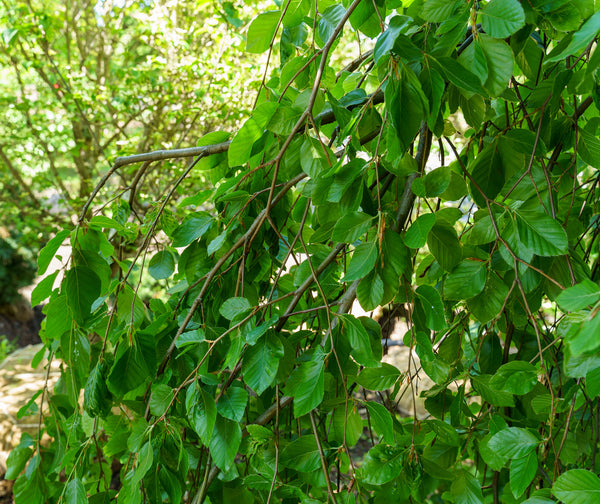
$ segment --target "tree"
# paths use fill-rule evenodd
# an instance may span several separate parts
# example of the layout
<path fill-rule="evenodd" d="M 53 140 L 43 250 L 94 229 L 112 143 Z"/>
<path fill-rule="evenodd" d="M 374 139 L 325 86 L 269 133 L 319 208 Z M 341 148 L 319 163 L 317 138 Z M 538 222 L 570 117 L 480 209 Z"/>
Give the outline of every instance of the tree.
<path fill-rule="evenodd" d="M 41 272 L 63 240 L 70 239 L 74 257 L 61 285 L 54 288 L 52 277 L 35 289 L 35 300 L 48 300 L 43 353 L 66 363 L 55 390 L 42 392 L 45 430 L 53 443 L 25 438 L 9 459 L 9 476 L 14 477 L 17 502 L 108 500 L 118 491 L 117 502 L 413 502 L 495 503 L 594 502 L 598 491 L 599 304 L 597 201 L 600 154 L 597 83 L 599 14 L 592 2 L 494 0 L 479 3 L 459 0 L 316 2 L 294 0 L 257 15 L 247 30 L 246 51 L 268 54 L 264 77 L 252 115 L 234 135 L 212 131 L 191 148 L 117 157 L 98 189 L 126 166 L 140 170 L 161 160 L 187 156 L 191 162 L 139 228 L 145 238 L 132 259 L 113 256 L 112 237 L 131 242 L 129 207 L 123 199 L 96 210 L 92 193 L 75 227 L 61 230 L 39 255 Z M 410 329 L 404 340 L 420 357 L 420 369 L 401 370 L 381 362 L 381 330 L 374 320 L 348 313 L 355 298 L 367 312 L 386 305 L 404 307 Z M 427 419 L 401 418 L 383 391 L 414 393 L 413 380 L 416 372 L 426 373 L 436 384 L 426 395 Z M 173 219 L 169 202 L 187 176 L 211 173 L 213 185 L 182 200 L 188 214 L 180 221 Z M 145 275 L 165 283 L 167 295 L 144 302 L 137 293 Z M 362 459 L 353 448 L 365 433 L 369 450 Z M 111 490 L 112 469 L 120 473 L 120 485 Z"/>
<path fill-rule="evenodd" d="M 235 47 L 242 42 L 232 35 L 230 22 L 238 26 L 255 11 L 242 4 L 206 2 L 198 15 L 195 2 L 139 2 L 131 0 L 116 2 L 53 1 L 27 2 L 0 2 L 0 22 L 3 26 L 0 60 L 3 78 L 0 86 L 1 120 L 0 127 L 0 182 L 3 225 L 23 232 L 33 247 L 44 239 L 57 220 L 64 224 L 81 209 L 96 183 L 110 168 L 109 160 L 121 154 L 190 145 L 217 126 L 231 130 L 246 116 L 247 98 L 233 85 L 238 78 L 251 81 L 254 64 L 252 57 L 242 55 Z M 165 184 L 181 167 L 169 160 L 159 166 L 155 165 L 141 177 L 139 171 L 120 170 L 118 180 L 110 184 L 112 191 L 133 187 L 130 204 L 141 217 L 150 203 L 159 198 Z"/>

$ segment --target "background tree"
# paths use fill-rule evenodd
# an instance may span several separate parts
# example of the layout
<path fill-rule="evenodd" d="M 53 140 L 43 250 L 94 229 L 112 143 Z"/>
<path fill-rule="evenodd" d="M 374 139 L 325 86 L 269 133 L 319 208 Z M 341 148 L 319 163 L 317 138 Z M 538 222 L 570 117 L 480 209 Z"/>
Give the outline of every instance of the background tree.
<path fill-rule="evenodd" d="M 234 135 L 212 132 L 189 150 L 146 153 L 117 158 L 98 189 L 127 167 L 140 174 L 164 159 L 187 156 L 192 160 L 139 228 L 145 239 L 131 260 L 116 255 L 107 235 L 132 241 L 129 207 L 121 200 L 89 214 L 94 197 L 90 197 L 75 227 L 61 230 L 39 255 L 42 273 L 61 242 L 69 237 L 73 248 L 71 265 L 59 287 L 51 276 L 33 292 L 37 301 L 48 300 L 43 353 L 66 363 L 55 390 L 42 391 L 45 430 L 52 444 L 25 437 L 8 462 L 18 502 L 92 501 L 143 502 L 317 502 L 592 503 L 598 493 L 599 304 L 597 218 L 599 156 L 596 42 L 600 21 L 594 2 L 493 0 L 481 3 L 458 0 L 317 2 L 289 0 L 256 16 L 247 30 L 246 50 L 270 55 L 253 114 Z M 382 305 L 403 306 L 410 327 L 404 339 L 421 359 L 404 371 L 382 362 L 381 330 L 371 318 L 348 314 L 355 297 L 367 313 Z M 399 392 L 414 395 L 416 373 L 426 373 L 436 385 L 424 394 L 428 418 L 400 418 L 392 400 Z M 169 210 L 170 201 L 187 178 L 210 172 L 211 190 L 194 192 L 182 202 L 188 214 L 178 222 Z M 139 295 L 140 278 L 147 275 L 166 283 L 168 294 L 144 303 Z M 361 439 L 369 448 L 363 459 L 354 448 Z M 457 115 L 468 125 L 461 133 L 455 129 Z M 114 469 L 121 476 L 117 488 L 110 488 Z"/>
<path fill-rule="evenodd" d="M 99 179 L 110 167 L 109 160 L 120 154 L 193 144 L 199 137 L 216 128 L 227 129 L 235 127 L 251 103 L 239 84 L 243 82 L 251 90 L 254 62 L 236 48 L 242 41 L 230 27 L 242 25 L 253 9 L 230 2 L 114 2 L 52 1 L 28 2 L 1 2 L 0 23 L 3 27 L 0 60 L 3 78 L 0 87 L 0 167 L 1 203 L 5 226 L 24 231 L 32 246 L 47 239 L 47 225 L 78 212 Z M 136 182 L 140 186 L 131 202 L 142 215 L 149 202 L 159 199 L 167 180 L 180 169 L 176 163 L 165 162 Z M 134 182 L 136 173 L 123 168 L 111 186 L 113 198 L 118 189 L 125 190 Z"/>

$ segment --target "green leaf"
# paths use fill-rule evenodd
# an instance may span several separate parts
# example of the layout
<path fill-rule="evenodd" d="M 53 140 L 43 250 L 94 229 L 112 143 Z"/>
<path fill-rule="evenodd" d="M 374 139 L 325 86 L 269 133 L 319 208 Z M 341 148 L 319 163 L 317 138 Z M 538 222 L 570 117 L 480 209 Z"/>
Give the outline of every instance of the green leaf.
<path fill-rule="evenodd" d="M 321 467 L 320 455 L 317 443 L 314 435 L 304 435 L 293 441 L 282 450 L 280 459 L 282 466 L 302 472 L 313 472 Z"/>
<path fill-rule="evenodd" d="M 427 244 L 431 253 L 436 259 L 439 265 L 446 271 L 451 272 L 458 264 L 462 258 L 462 252 L 460 243 L 455 230 L 452 225 L 443 220 L 435 223 L 429 233 L 427 239 Z"/>
<path fill-rule="evenodd" d="M 496 234 L 491 219 L 489 215 L 486 215 L 477 221 L 471 229 L 468 239 L 468 243 L 475 245 L 481 245 L 489 243 L 496 239 Z"/>
<path fill-rule="evenodd" d="M 165 384 L 153 384 L 151 388 L 151 395 L 149 405 L 151 414 L 157 417 L 160 417 L 166 413 L 171 403 L 174 396 L 174 390 L 169 386 Z"/>
<path fill-rule="evenodd" d="M 582 27 L 574 34 L 569 45 L 556 54 L 552 54 L 548 57 L 544 59 L 544 62 L 550 63 L 563 60 L 568 56 L 576 53 L 587 47 L 590 42 L 595 38 L 600 30 L 600 11 L 598 11 L 584 23 Z"/>
<path fill-rule="evenodd" d="M 150 371 L 138 344 L 134 343 L 131 347 L 126 348 L 113 365 L 108 376 L 108 387 L 111 392 L 117 396 L 121 397 L 131 390 L 142 384 L 150 375 Z"/>
<path fill-rule="evenodd" d="M 580 310 L 596 303 L 600 300 L 600 287 L 594 282 L 586 278 L 581 282 L 562 291 L 557 298 L 557 302 L 563 311 L 575 311 Z"/>
<path fill-rule="evenodd" d="M 269 49 L 272 41 L 281 15 L 279 11 L 270 11 L 259 14 L 255 19 L 253 19 L 248 29 L 246 44 L 246 51 L 252 53 L 261 53 Z"/>
<path fill-rule="evenodd" d="M 442 166 L 431 171 L 424 176 L 424 181 L 427 197 L 436 197 L 442 194 L 448 187 L 450 183 L 451 171 L 448 166 Z"/>
<path fill-rule="evenodd" d="M 175 269 L 175 261 L 172 253 L 167 250 L 163 250 L 156 253 L 151 259 L 149 263 L 148 271 L 153 278 L 157 280 L 162 280 L 170 277 L 173 273 Z"/>
<path fill-rule="evenodd" d="M 240 297 L 233 297 L 226 300 L 219 309 L 219 313 L 228 320 L 235 320 L 243 317 L 249 311 L 253 308 L 250 303 L 246 298 Z"/>
<path fill-rule="evenodd" d="M 389 482 L 398 477 L 402 473 L 404 448 L 400 446 L 395 447 L 384 444 L 378 444 L 371 448 L 365 457 L 362 468 L 363 479 L 365 483 L 372 485 L 381 485 Z"/>
<path fill-rule="evenodd" d="M 40 250 L 37 262 L 38 262 L 38 275 L 42 275 L 46 272 L 49 265 L 51 261 L 67 236 L 69 237 L 70 231 L 65 229 L 57 233 L 55 237 L 53 238 Z"/>
<path fill-rule="evenodd" d="M 173 247 L 185 247 L 193 241 L 199 239 L 211 226 L 213 222 L 213 217 L 209 214 L 205 212 L 196 212 L 187 215 L 179 226 L 172 232 L 172 243 Z"/>
<path fill-rule="evenodd" d="M 15 480 L 24 469 L 33 452 L 32 448 L 23 446 L 18 446 L 9 453 L 6 463 L 7 467 L 4 479 L 9 480 Z"/>
<path fill-rule="evenodd" d="M 582 160 L 589 165 L 597 169 L 600 169 L 600 141 L 595 134 L 589 131 L 585 127 L 578 129 L 578 134 L 577 153 Z"/>
<path fill-rule="evenodd" d="M 243 418 L 248 400 L 248 394 L 245 389 L 238 387 L 229 387 L 224 394 L 220 396 L 217 402 L 217 411 L 221 417 L 227 418 L 236 422 L 240 422 Z"/>
<path fill-rule="evenodd" d="M 279 360 L 283 357 L 284 353 L 283 345 L 277 335 L 271 332 L 267 332 L 267 334 L 260 337 L 254 346 L 248 348 L 244 356 L 242 366 L 242 371 L 245 383 L 255 391 L 257 395 L 261 395 L 266 389 L 272 385 L 276 377 L 279 364 Z"/>
<path fill-rule="evenodd" d="M 351 350 L 351 354 L 358 363 L 367 367 L 375 367 L 379 365 L 379 360 L 374 357 L 369 335 L 366 330 L 358 319 L 351 315 L 343 315 L 339 315 L 341 333 L 347 338 Z"/>
<path fill-rule="evenodd" d="M 388 117 L 393 127 L 389 129 L 388 143 L 396 143 L 398 154 L 403 155 L 414 140 L 419 130 L 422 120 L 428 116 L 428 103 L 418 79 L 412 69 L 406 65 L 402 65 L 400 76 L 389 81 L 385 90 L 385 103 L 388 113 Z"/>
<path fill-rule="evenodd" d="M 334 153 L 326 146 L 321 143 L 318 139 L 311 137 L 305 137 L 302 144 L 300 152 L 300 161 L 302 169 L 309 177 L 314 179 L 319 177 L 319 175 L 328 170 L 336 160 Z"/>
<path fill-rule="evenodd" d="M 484 85 L 491 96 L 499 96 L 506 88 L 512 75 L 514 62 L 513 52 L 508 44 L 503 40 L 496 39 L 481 33 L 478 41 L 486 57 L 488 66 L 488 75 Z"/>
<path fill-rule="evenodd" d="M 346 12 L 346 10 L 342 4 L 335 4 L 328 7 L 323 11 L 318 27 L 318 33 L 319 37 L 323 43 L 327 43 L 333 34 L 335 28 L 341 21 Z"/>
<path fill-rule="evenodd" d="M 382 442 L 393 445 L 395 440 L 394 435 L 392 414 L 381 404 L 372 401 L 368 401 L 366 406 L 370 416 L 370 423 L 375 432 L 382 437 Z"/>
<path fill-rule="evenodd" d="M 519 241 L 536 255 L 543 256 L 554 256 L 566 254 L 568 250 L 568 241 L 566 233 L 559 223 L 554 219 L 543 212 L 519 210 L 515 212 L 516 222 L 516 228 L 518 233 Z"/>
<path fill-rule="evenodd" d="M 566 504 L 596 504 L 600 499 L 600 481 L 597 475 L 587 470 L 581 469 L 571 469 L 560 475 L 553 484 L 552 493 L 558 498 Z"/>
<path fill-rule="evenodd" d="M 240 425 L 233 421 L 224 418 L 214 423 L 214 429 L 209 443 L 210 453 L 215 464 L 223 471 L 227 471 L 233 463 L 241 442 L 242 436 Z"/>
<path fill-rule="evenodd" d="M 409 276 L 412 271 L 412 265 L 410 252 L 399 234 L 389 229 L 384 232 L 383 241 L 381 245 L 381 261 L 384 271 L 387 267 L 391 266 L 398 277 Z"/>
<path fill-rule="evenodd" d="M 394 366 L 388 363 L 382 362 L 380 367 L 376 367 L 364 368 L 356 378 L 357 383 L 366 389 L 374 391 L 381 391 L 391 388 L 397 381 L 401 375 L 401 372 Z"/>
<path fill-rule="evenodd" d="M 428 285 L 421 285 L 415 291 L 416 297 L 415 312 L 416 310 L 415 316 L 419 317 L 423 316 L 426 327 L 432 330 L 442 330 L 446 325 L 443 304 L 439 293 L 435 288 Z"/>
<path fill-rule="evenodd" d="M 31 306 L 37 306 L 42 302 L 49 297 L 52 292 L 53 288 L 54 282 L 58 273 L 58 270 L 53 273 L 49 275 L 44 278 L 36 285 L 31 294 Z"/>
<path fill-rule="evenodd" d="M 467 305 L 475 317 L 482 323 L 487 323 L 499 315 L 509 294 L 509 289 L 503 281 L 493 272 L 489 273 L 484 289 L 479 295 L 469 299 Z"/>
<path fill-rule="evenodd" d="M 373 269 L 377 258 L 378 249 L 376 240 L 372 242 L 362 243 L 355 248 L 349 265 L 343 279 L 344 282 L 350 282 L 362 278 Z"/>
<path fill-rule="evenodd" d="M 496 389 L 505 391 L 517 395 L 522 395 L 526 394 L 532 390 L 538 382 L 537 371 L 533 364 L 523 361 L 511 361 L 501 366 L 490 381 L 490 386 Z"/>
<path fill-rule="evenodd" d="M 421 14 L 425 20 L 432 22 L 442 22 L 452 17 L 458 6 L 461 2 L 458 0 L 426 0 L 422 9 Z"/>
<path fill-rule="evenodd" d="M 480 293 L 484 289 L 487 275 L 487 266 L 485 262 L 467 259 L 459 264 L 446 279 L 444 283 L 444 296 L 448 299 L 455 300 L 468 299 Z"/>
<path fill-rule="evenodd" d="M 65 492 L 65 504 L 86 504 L 88 500 L 86 491 L 82 481 L 78 478 L 74 478 L 67 484 Z"/>
<path fill-rule="evenodd" d="M 343 216 L 337 223 L 334 228 L 332 238 L 334 241 L 342 243 L 352 243 L 358 239 L 370 228 L 373 217 L 365 213 L 356 211 L 358 212 L 351 212 Z"/>
<path fill-rule="evenodd" d="M 82 266 L 77 266 L 67 271 L 63 283 L 67 304 L 73 315 L 74 320 L 80 325 L 84 325 L 91 314 L 91 309 L 94 302 L 101 295 L 101 281 L 97 274 L 90 268 Z"/>
<path fill-rule="evenodd" d="M 525 457 L 512 459 L 510 466 L 510 486 L 514 497 L 518 499 L 525 491 L 537 473 L 538 464 L 538 460 L 536 452 L 532 451 L 525 456 Z"/>
<path fill-rule="evenodd" d="M 216 406 L 214 398 L 204 391 L 199 385 L 196 380 L 193 384 L 188 387 L 186 395 L 186 408 L 190 424 L 201 440 L 204 445 L 208 445 L 211 438 L 216 420 L 217 412 Z"/>
<path fill-rule="evenodd" d="M 410 19 L 406 16 L 400 16 L 396 15 L 390 20 L 388 27 L 378 38 L 374 48 L 373 57 L 374 62 L 377 63 L 381 57 L 389 53 L 394 46 L 397 37 L 408 27 Z"/>
<path fill-rule="evenodd" d="M 105 361 L 98 361 L 90 373 L 88 377 L 84 392 L 84 401 L 83 405 L 85 410 L 91 417 L 95 417 L 99 416 L 104 417 L 110 410 L 112 404 L 111 395 L 107 386 L 107 371 Z"/>
<path fill-rule="evenodd" d="M 466 91 L 470 93 L 486 96 L 487 94 L 482 85 L 478 76 L 467 69 L 456 60 L 449 57 L 441 57 L 436 60 L 430 57 L 431 64 L 433 64 L 436 70 L 442 74 L 445 78 L 458 88 Z"/>
<path fill-rule="evenodd" d="M 323 399 L 324 391 L 324 359 L 325 355 L 321 353 L 315 353 L 311 361 L 301 363 L 291 374 L 286 385 L 286 394 L 294 397 L 294 416 L 297 418 L 308 413 L 318 406 Z"/>
<path fill-rule="evenodd" d="M 405 245 L 411 248 L 416 249 L 423 247 L 426 244 L 428 235 L 436 221 L 435 214 L 429 213 L 431 214 L 423 214 L 419 216 L 405 233 L 404 240 Z"/>
<path fill-rule="evenodd" d="M 467 471 L 463 470 L 455 477 L 450 489 L 450 494 L 452 495 L 454 504 L 483 504 L 484 502 L 481 486 L 477 478 L 476 478 Z"/>
<path fill-rule="evenodd" d="M 493 37 L 500 38 L 507 38 L 525 25 L 525 14 L 520 4 L 517 0 L 492 0 L 482 8 L 480 12 L 483 27 L 486 33 Z"/>
<path fill-rule="evenodd" d="M 498 147 L 498 142 L 494 142 L 493 144 L 484 148 L 470 165 L 471 179 L 469 183 L 471 194 L 474 200 L 480 208 L 486 208 L 486 203 L 485 197 L 493 200 L 500 192 L 505 182 L 505 169 Z"/>
<path fill-rule="evenodd" d="M 370 272 L 361 280 L 357 288 L 357 298 L 364 311 L 372 311 L 380 305 L 383 299 L 384 291 L 384 284 L 382 279 L 375 269 Z"/>
<path fill-rule="evenodd" d="M 513 394 L 495 389 L 490 386 L 491 375 L 480 375 L 478 376 L 471 376 L 471 379 L 474 390 L 481 396 L 483 400 L 497 407 L 510 407 L 514 406 Z"/>
<path fill-rule="evenodd" d="M 567 342 L 571 351 L 574 356 L 593 351 L 597 349 L 600 345 L 600 315 L 596 309 L 591 312 L 589 312 L 579 328 L 574 334 L 572 333 L 567 336 Z"/>
<path fill-rule="evenodd" d="M 493 436 L 488 443 L 489 448 L 496 452 L 502 457 L 510 459 L 516 459 L 523 458 L 531 452 L 535 450 L 539 443 L 539 439 L 530 431 L 522 428 L 514 427 L 510 427 L 500 431 Z"/>

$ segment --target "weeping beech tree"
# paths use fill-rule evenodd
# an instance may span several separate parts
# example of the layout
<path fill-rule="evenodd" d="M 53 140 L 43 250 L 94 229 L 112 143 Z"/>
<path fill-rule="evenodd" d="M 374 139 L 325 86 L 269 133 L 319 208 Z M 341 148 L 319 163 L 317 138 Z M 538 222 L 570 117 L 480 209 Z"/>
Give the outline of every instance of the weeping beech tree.
<path fill-rule="evenodd" d="M 267 55 L 263 81 L 251 116 L 235 135 L 215 131 L 201 138 L 196 147 L 118 157 L 82 210 L 77 226 L 58 231 L 39 256 L 41 274 L 63 241 L 70 240 L 73 257 L 60 286 L 52 274 L 34 290 L 35 302 L 47 301 L 42 356 L 62 361 L 60 380 L 21 412 L 44 421 L 39 437 L 24 436 L 8 462 L 17 502 L 156 502 L 511 503 L 595 503 L 600 489 L 598 452 L 600 404 L 600 294 L 598 262 L 598 202 L 600 158 L 598 84 L 600 14 L 592 0 L 556 1 L 375 0 L 333 1 L 288 0 L 256 17 L 248 27 L 246 50 Z M 151 165 L 176 158 L 189 159 L 141 223 L 127 203 L 137 183 L 119 189 L 130 192 L 105 207 L 94 202 L 117 189 L 119 169 L 137 167 L 139 178 Z M 381 327 L 371 318 L 350 314 L 355 300 L 368 313 L 382 306 L 401 307 L 409 329 L 403 339 L 414 355 L 407 370 L 382 362 Z M 426 418 L 400 417 L 394 402 L 399 393 L 425 402 Z M 186 215 L 179 220 L 171 203 L 188 177 L 207 182 L 179 203 Z M 165 294 L 148 300 L 139 295 L 145 277 L 162 282 Z M 425 373 L 435 384 L 426 392 L 416 390 L 415 381 Z"/>

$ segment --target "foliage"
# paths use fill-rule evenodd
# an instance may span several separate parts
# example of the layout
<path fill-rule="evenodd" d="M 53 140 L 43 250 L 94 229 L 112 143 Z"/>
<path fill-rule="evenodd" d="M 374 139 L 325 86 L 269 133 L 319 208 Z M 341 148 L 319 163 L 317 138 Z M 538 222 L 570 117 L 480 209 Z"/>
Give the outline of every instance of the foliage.
<path fill-rule="evenodd" d="M 325 2 L 290 0 L 255 17 L 247 31 L 247 50 L 271 54 L 255 108 L 235 135 L 213 131 L 184 153 L 158 152 L 119 158 L 110 173 L 139 170 L 168 157 L 188 154 L 192 161 L 139 226 L 126 199 L 115 200 L 110 208 L 85 206 L 75 227 L 62 230 L 39 255 L 41 272 L 64 239 L 73 245 L 71 265 L 59 287 L 48 281 L 33 294 L 49 301 L 43 337 L 47 353 L 65 364 L 55 389 L 45 391 L 44 422 L 50 445 L 26 437 L 8 461 L 17 502 L 107 502 L 116 495 L 117 502 L 293 502 L 504 503 L 597 502 L 600 335 L 597 204 L 600 161 L 597 37 L 600 21 L 594 2 L 496 0 L 476 2 L 438 0 Z M 404 370 L 382 363 L 381 331 L 376 321 L 348 313 L 356 297 L 366 312 L 388 304 L 403 306 L 410 330 L 403 339 L 421 359 Z M 394 398 L 407 393 L 415 400 L 417 373 L 426 373 L 435 385 L 422 394 L 428 417 L 399 417 Z M 185 179 L 210 173 L 211 189 L 196 188 L 182 203 L 187 215 L 179 221 L 169 210 L 169 201 Z M 133 271 L 166 283 L 168 295 L 142 302 Z M 130 261 L 115 254 L 114 237 L 131 244 L 139 231 L 145 236 Z M 120 485 L 111 489 L 112 467 L 119 467 Z M 363 458 L 356 445 L 369 447 Z"/>
<path fill-rule="evenodd" d="M 121 154 L 156 149 L 171 149 L 188 144 L 217 126 L 231 130 L 245 115 L 244 111 L 251 105 L 238 82 L 245 82 L 253 89 L 255 63 L 236 48 L 243 42 L 232 29 L 251 17 L 254 9 L 229 2 L 150 2 L 133 0 L 90 2 L 84 0 L 0 1 L 0 72 L 0 209 L 5 227 L 18 230 L 37 243 L 43 242 L 56 222 L 69 223 L 71 215 L 77 214 L 96 183 L 109 169 L 109 160 Z M 110 185 L 110 194 L 100 196 L 98 206 L 133 187 L 136 197 L 129 202 L 141 217 L 153 201 L 160 198 L 170 180 L 182 167 L 173 159 L 152 166 L 146 173 L 124 168 Z M 190 191 L 191 181 L 182 188 Z"/>

